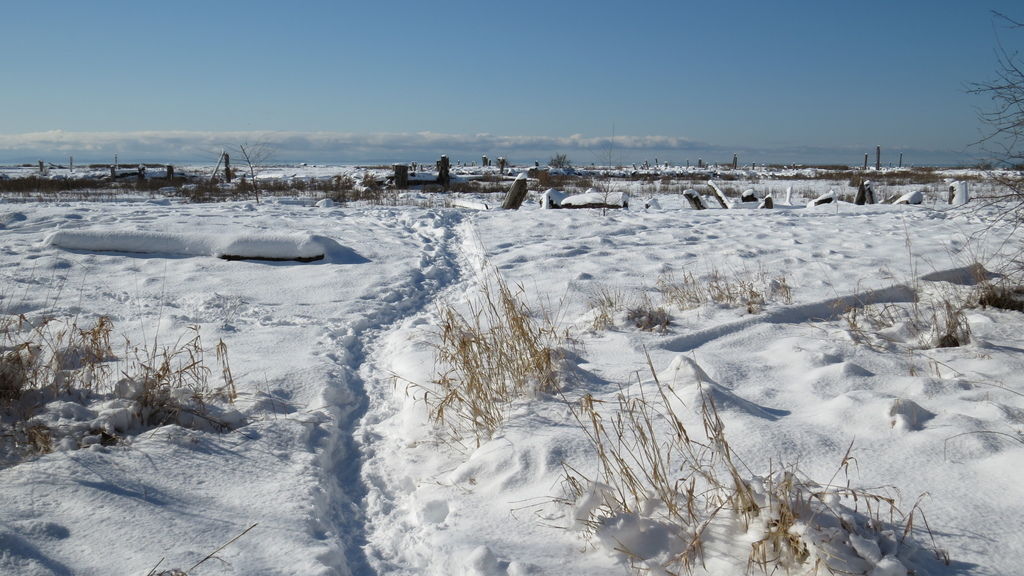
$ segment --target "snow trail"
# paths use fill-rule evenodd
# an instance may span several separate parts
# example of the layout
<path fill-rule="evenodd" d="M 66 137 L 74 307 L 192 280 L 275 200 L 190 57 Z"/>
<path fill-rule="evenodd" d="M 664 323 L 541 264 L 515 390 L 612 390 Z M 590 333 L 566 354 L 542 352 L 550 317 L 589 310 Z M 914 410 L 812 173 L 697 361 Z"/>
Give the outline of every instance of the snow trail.
<path fill-rule="evenodd" d="M 457 252 L 452 246 L 456 239 L 455 228 L 461 221 L 461 214 L 453 211 L 427 213 L 418 218 L 403 213 L 398 220 L 399 234 L 414 239 L 421 247 L 416 267 L 405 275 L 387 283 L 387 288 L 358 321 L 351 323 L 329 323 L 327 332 L 318 346 L 329 351 L 324 354 L 336 364 L 325 392 L 325 399 L 336 425 L 323 441 L 321 457 L 323 497 L 318 500 L 318 517 L 327 519 L 321 529 L 337 535 L 343 548 L 338 557 L 324 556 L 325 563 L 345 566 L 348 574 L 377 574 L 364 552 L 367 539 L 365 501 L 369 493 L 363 483 L 364 467 L 373 454 L 373 437 L 365 431 L 365 421 L 376 395 L 371 386 L 387 386 L 385 379 L 377 377 L 372 363 L 381 338 L 394 325 L 426 308 L 440 292 L 458 281 L 461 275 Z"/>

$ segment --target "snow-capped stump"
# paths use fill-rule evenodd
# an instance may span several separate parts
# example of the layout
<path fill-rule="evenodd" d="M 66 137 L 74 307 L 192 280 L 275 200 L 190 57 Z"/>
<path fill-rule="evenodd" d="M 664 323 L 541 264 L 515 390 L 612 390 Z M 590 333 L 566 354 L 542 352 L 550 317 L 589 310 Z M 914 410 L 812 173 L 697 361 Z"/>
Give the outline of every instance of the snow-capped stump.
<path fill-rule="evenodd" d="M 968 183 L 963 181 L 955 181 L 950 183 L 949 192 L 948 203 L 952 205 L 963 205 L 969 202 L 970 196 Z"/>
<path fill-rule="evenodd" d="M 758 202 L 758 200 L 755 191 L 752 189 L 748 189 L 743 191 L 741 195 L 741 202 L 748 203 Z"/>
<path fill-rule="evenodd" d="M 683 196 L 687 199 L 692 209 L 699 210 L 703 210 L 707 208 L 704 203 L 699 193 L 696 190 L 688 189 L 683 192 Z"/>
<path fill-rule="evenodd" d="M 502 204 L 501 208 L 505 210 L 518 210 L 527 196 L 527 179 L 526 175 L 521 173 L 517 177 L 512 186 L 506 195 Z"/>
<path fill-rule="evenodd" d="M 758 209 L 774 209 L 774 203 L 771 194 L 765 196 L 763 200 L 758 204 Z"/>
<path fill-rule="evenodd" d="M 915 191 L 903 195 L 896 199 L 892 204 L 900 204 L 919 205 L 923 203 L 923 193 L 920 191 Z"/>
<path fill-rule="evenodd" d="M 809 207 L 818 206 L 820 205 L 832 203 L 836 201 L 836 196 L 834 191 L 830 190 L 828 193 L 824 194 L 813 200 L 806 205 Z"/>
<path fill-rule="evenodd" d="M 628 208 L 628 194 L 620 192 L 610 193 L 606 193 L 590 188 L 585 193 L 569 196 L 562 200 L 560 204 L 562 208 L 600 208 L 623 209 Z"/>
<path fill-rule="evenodd" d="M 863 180 L 859 186 L 857 194 L 855 198 L 855 205 L 875 204 L 876 202 L 872 182 L 868 180 Z"/>
<path fill-rule="evenodd" d="M 541 207 L 545 209 L 556 209 L 561 208 L 561 202 L 568 197 L 568 194 L 551 188 L 542 193 L 540 201 Z"/>

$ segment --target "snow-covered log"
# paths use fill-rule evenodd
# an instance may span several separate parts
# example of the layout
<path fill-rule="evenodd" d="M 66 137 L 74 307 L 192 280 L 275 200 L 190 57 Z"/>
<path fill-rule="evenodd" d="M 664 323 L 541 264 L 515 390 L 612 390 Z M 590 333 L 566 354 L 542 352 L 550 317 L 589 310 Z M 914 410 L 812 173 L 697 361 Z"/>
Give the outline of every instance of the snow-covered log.
<path fill-rule="evenodd" d="M 699 193 L 696 190 L 688 189 L 683 192 L 683 195 L 687 200 L 692 208 L 696 210 L 703 210 L 707 208 L 704 203 Z"/>
<path fill-rule="evenodd" d="M 724 193 L 713 181 L 709 180 L 708 185 L 712 188 L 714 196 L 722 208 L 729 209 L 730 205 Z"/>
<path fill-rule="evenodd" d="M 832 203 L 836 201 L 835 191 L 831 190 L 827 193 L 822 195 L 808 203 L 807 206 L 809 207 Z"/>
<path fill-rule="evenodd" d="M 620 192 L 608 193 L 603 192 L 590 188 L 585 193 L 569 196 L 562 200 L 560 204 L 561 208 L 604 208 L 621 209 L 628 208 L 628 194 Z"/>
<path fill-rule="evenodd" d="M 894 201 L 893 204 L 904 204 L 917 205 L 922 204 L 923 200 L 923 193 L 920 191 L 916 191 L 905 194 Z"/>

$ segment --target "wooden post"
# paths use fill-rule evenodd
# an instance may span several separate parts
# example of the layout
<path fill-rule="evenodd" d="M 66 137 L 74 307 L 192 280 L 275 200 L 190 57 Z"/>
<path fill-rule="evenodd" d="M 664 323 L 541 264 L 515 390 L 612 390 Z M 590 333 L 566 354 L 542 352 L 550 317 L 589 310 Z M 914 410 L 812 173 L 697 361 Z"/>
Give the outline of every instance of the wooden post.
<path fill-rule="evenodd" d="M 507 163 L 506 159 L 503 157 L 499 157 L 498 160 L 499 171 L 502 176 L 505 172 L 505 170 Z"/>
<path fill-rule="evenodd" d="M 174 177 L 174 166 L 172 165 L 166 165 L 166 178 L 171 181 Z"/>
<path fill-rule="evenodd" d="M 69 172 L 73 172 L 74 171 L 73 156 L 69 156 Z"/>
<path fill-rule="evenodd" d="M 899 158 L 899 162 L 898 167 L 901 168 L 902 168 L 903 153 L 900 153 Z"/>
<path fill-rule="evenodd" d="M 521 174 L 515 181 L 504 199 L 502 205 L 502 209 L 509 210 L 518 210 L 527 196 L 527 179 Z"/>
<path fill-rule="evenodd" d="M 225 179 L 229 184 L 232 180 L 232 174 L 230 166 L 230 158 L 228 153 L 224 152 L 223 155 Z"/>
<path fill-rule="evenodd" d="M 448 190 L 450 183 L 450 161 L 446 155 L 442 155 L 439 161 L 437 161 L 436 165 L 438 172 L 438 182 L 444 190 Z"/>
<path fill-rule="evenodd" d="M 868 155 L 869 154 L 865 153 L 864 158 L 863 170 L 867 171 L 868 161 Z"/>
<path fill-rule="evenodd" d="M 734 153 L 732 164 L 732 166 L 733 170 L 737 169 L 738 165 L 738 155 Z"/>
<path fill-rule="evenodd" d="M 880 146 L 876 146 L 876 163 L 875 167 L 876 171 L 880 170 Z"/>
<path fill-rule="evenodd" d="M 111 164 L 110 169 L 110 175 L 111 179 L 116 179 L 116 166 Z"/>
<path fill-rule="evenodd" d="M 39 169 L 39 173 L 42 174 L 44 173 L 44 161 L 40 160 L 38 163 Z"/>
<path fill-rule="evenodd" d="M 698 158 L 697 163 L 697 168 L 703 168 L 703 162 L 701 158 Z"/>
<path fill-rule="evenodd" d="M 868 180 L 863 180 L 859 186 L 857 194 L 855 198 L 855 205 L 875 204 L 876 202 L 874 194 L 872 182 Z"/>
<path fill-rule="evenodd" d="M 484 167 L 488 167 L 489 165 L 489 160 L 488 156 L 484 155 L 482 155 L 482 166 Z"/>
<path fill-rule="evenodd" d="M 145 178 L 145 167 L 143 164 L 139 164 L 137 168 L 137 180 L 142 182 Z"/>
<path fill-rule="evenodd" d="M 403 164 L 393 164 L 394 176 L 394 185 L 396 189 L 403 190 L 408 188 L 409 182 L 408 177 L 409 173 L 408 166 Z"/>

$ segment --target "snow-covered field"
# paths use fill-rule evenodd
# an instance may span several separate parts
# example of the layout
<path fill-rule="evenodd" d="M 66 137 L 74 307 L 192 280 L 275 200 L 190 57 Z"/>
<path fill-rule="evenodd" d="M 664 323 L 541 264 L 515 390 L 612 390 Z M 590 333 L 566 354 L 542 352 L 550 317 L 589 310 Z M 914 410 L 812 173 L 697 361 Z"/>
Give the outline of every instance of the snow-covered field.
<path fill-rule="evenodd" d="M 533 200 L 518 211 L 319 203 L 299 197 L 196 205 L 167 200 L 0 202 L 0 310 L 38 324 L 42 318 L 73 319 L 81 327 L 104 315 L 112 322 L 113 376 L 131 372 L 131 346 L 151 353 L 200 335 L 214 382 L 221 377 L 212 348 L 226 343 L 237 396 L 233 404 L 211 400 L 209 408 L 230 431 L 203 425 L 140 427 L 111 383 L 51 403 L 35 417 L 54 435 L 54 451 L 0 469 L 0 574 L 144 574 L 177 569 L 193 574 L 627 574 L 632 563 L 653 569 L 677 553 L 683 534 L 664 524 L 655 499 L 633 511 L 599 506 L 601 485 L 585 485 L 576 502 L 566 490 L 566 469 L 608 484 L 575 407 L 586 395 L 610 424 L 619 397 L 648 398 L 661 385 L 671 390 L 673 409 L 696 440 L 704 438 L 700 399 L 714 398 L 739 473 L 768 513 L 763 487 L 782 469 L 820 485 L 824 507 L 798 519 L 793 529 L 810 546 L 808 562 L 790 571 L 829 573 L 824 564 L 856 574 L 1020 574 L 1019 550 L 1024 543 L 1024 317 L 1018 312 L 966 307 L 971 341 L 960 347 L 937 348 L 929 328 L 945 302 L 959 303 L 973 289 L 975 261 L 995 271 L 1020 248 L 990 207 L 948 207 L 933 190 L 922 206 L 803 205 L 829 186 L 803 180 L 787 206 L 777 194 L 775 210 L 691 210 L 679 194 L 632 198 L 629 210 L 541 210 Z M 422 397 L 439 375 L 435 355 L 442 310 L 447 306 L 466 312 L 498 273 L 541 321 L 547 317 L 560 331 L 559 392 L 540 392 L 512 403 L 505 424 L 478 445 L 471 432 L 459 443 L 431 425 Z M 761 571 L 748 557 L 770 527 L 724 512 L 704 513 L 708 521 L 693 572 L 725 575 Z M 672 287 L 705 286 L 716 280 L 760 293 L 763 302 L 706 302 L 686 309 L 666 298 Z M 629 318 L 636 309 L 665 311 L 672 319 L 663 330 L 641 331 Z M 842 499 L 840 487 L 892 498 L 898 513 L 876 499 Z M 667 424 L 655 418 L 657 444 L 671 441 Z M 694 471 L 669 468 L 682 491 Z M 255 257 L 319 259 L 308 262 L 245 259 Z M 902 532 L 913 513 L 911 535 Z"/>

